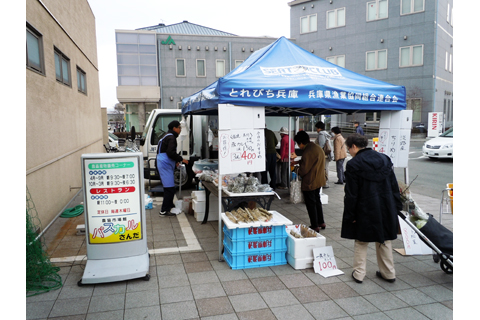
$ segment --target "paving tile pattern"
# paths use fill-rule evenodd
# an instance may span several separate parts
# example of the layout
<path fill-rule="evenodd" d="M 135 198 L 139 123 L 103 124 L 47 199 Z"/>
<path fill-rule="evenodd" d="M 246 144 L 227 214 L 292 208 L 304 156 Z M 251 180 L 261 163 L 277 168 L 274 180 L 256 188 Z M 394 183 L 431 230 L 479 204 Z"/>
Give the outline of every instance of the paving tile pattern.
<path fill-rule="evenodd" d="M 161 319 L 165 320 L 194 319 L 264 319 L 381 319 L 453 319 L 453 275 L 444 273 L 430 255 L 422 256 L 403 256 L 395 251 L 394 256 L 397 278 L 396 283 L 388 283 L 376 277 L 376 257 L 373 245 L 368 251 L 367 275 L 362 284 L 355 283 L 351 277 L 353 258 L 353 241 L 340 238 L 343 203 L 343 186 L 332 184 L 324 192 L 329 196 L 328 203 L 323 206 L 327 228 L 321 232 L 327 239 L 327 245 L 332 246 L 339 268 L 346 274 L 336 277 L 324 278 L 311 269 L 297 270 L 288 265 L 239 270 L 232 270 L 225 261 L 219 261 L 218 238 L 218 221 L 213 221 L 203 225 L 191 216 L 185 216 L 201 248 L 194 251 L 184 251 L 177 249 L 186 247 L 191 236 L 183 233 L 178 217 L 160 217 L 158 213 L 162 198 L 156 197 L 154 203 L 154 208 L 146 213 L 148 250 L 163 249 L 167 252 L 150 255 L 150 280 L 136 279 L 112 283 L 78 286 L 77 282 L 81 279 L 86 261 L 85 236 L 76 235 L 76 226 L 84 223 L 84 215 L 71 219 L 59 218 L 44 235 L 50 258 L 81 257 L 74 262 L 56 262 L 63 282 L 62 289 L 26 298 L 26 319 Z M 271 209 L 276 210 L 296 224 L 310 224 L 304 204 L 290 204 L 288 191 L 278 190 L 281 200 L 274 199 Z M 438 199 L 413 195 L 422 209 L 438 216 L 440 199 L 440 193 Z M 442 224 L 453 231 L 453 215 L 443 214 Z M 400 235 L 393 243 L 393 248 L 404 248 Z M 336 181 L 336 173 L 330 171 L 330 181 Z M 183 190 L 181 197 L 190 195 L 191 190 Z"/>

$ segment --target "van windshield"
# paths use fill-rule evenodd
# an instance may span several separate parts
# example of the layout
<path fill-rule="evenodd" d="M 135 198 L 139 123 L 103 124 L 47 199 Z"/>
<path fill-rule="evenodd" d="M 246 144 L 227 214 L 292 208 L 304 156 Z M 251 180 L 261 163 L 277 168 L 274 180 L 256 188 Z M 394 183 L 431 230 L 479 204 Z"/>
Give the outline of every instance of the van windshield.
<path fill-rule="evenodd" d="M 151 145 L 154 146 L 158 145 L 159 140 L 161 139 L 166 132 L 168 132 L 168 124 L 174 120 L 181 121 L 181 115 L 158 114 L 154 122 L 152 130 L 151 141 Z"/>

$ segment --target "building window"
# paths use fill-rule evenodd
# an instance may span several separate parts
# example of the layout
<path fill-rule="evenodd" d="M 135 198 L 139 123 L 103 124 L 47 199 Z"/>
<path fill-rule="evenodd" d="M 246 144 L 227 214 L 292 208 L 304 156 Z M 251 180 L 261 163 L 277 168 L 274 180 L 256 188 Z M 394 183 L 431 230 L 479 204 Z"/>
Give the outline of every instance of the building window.
<path fill-rule="evenodd" d="M 206 70 L 205 59 L 197 59 L 196 62 L 196 68 L 197 72 L 196 76 L 199 77 L 206 77 Z"/>
<path fill-rule="evenodd" d="M 366 70 L 368 71 L 375 70 L 379 70 L 386 69 L 387 67 L 387 49 L 383 50 L 370 51 L 366 53 Z"/>
<path fill-rule="evenodd" d="M 345 8 L 341 8 L 333 10 L 327 11 L 327 19 L 326 17 L 327 23 L 327 29 L 346 26 L 345 25 Z"/>
<path fill-rule="evenodd" d="M 375 1 L 367 2 L 367 21 L 371 21 L 388 18 L 388 0 L 377 0 Z"/>
<path fill-rule="evenodd" d="M 415 46 L 401 47 L 400 50 L 400 67 L 408 67 L 419 66 L 423 65 L 423 45 L 413 45 Z"/>
<path fill-rule="evenodd" d="M 156 39 L 155 35 L 139 33 L 116 33 L 116 41 L 118 81 L 119 86 L 129 85 L 136 86 L 140 85 L 147 86 L 157 86 L 157 72 Z"/>
<path fill-rule="evenodd" d="M 315 14 L 306 16 L 300 18 L 300 33 L 303 34 L 303 33 L 316 32 L 317 30 L 317 14 Z"/>
<path fill-rule="evenodd" d="M 337 65 L 341 67 L 345 68 L 345 55 L 336 55 L 338 56 L 334 56 L 326 57 L 326 59 L 327 61 Z"/>
<path fill-rule="evenodd" d="M 426 0 L 401 0 L 401 15 L 410 14 L 416 13 L 425 11 L 424 10 L 424 1 Z"/>
<path fill-rule="evenodd" d="M 224 76 L 225 74 L 225 60 L 216 60 L 216 77 L 219 78 Z"/>
<path fill-rule="evenodd" d="M 56 80 L 66 85 L 71 86 L 71 80 L 70 63 L 70 59 L 64 55 L 61 51 L 54 47 L 55 73 L 56 71 Z"/>
<path fill-rule="evenodd" d="M 410 98 L 412 99 L 407 99 L 407 110 L 413 110 L 413 114 L 412 119 L 413 122 L 421 122 L 422 103 L 422 99 L 420 98 Z"/>
<path fill-rule="evenodd" d="M 176 76 L 179 77 L 186 77 L 185 63 L 185 59 L 176 59 Z"/>
<path fill-rule="evenodd" d="M 44 58 L 43 45 L 43 38 L 41 34 L 31 26 L 27 22 L 26 29 L 26 66 L 31 69 L 36 71 L 42 74 L 45 74 Z"/>
<path fill-rule="evenodd" d="M 244 60 L 235 60 L 235 68 L 236 68 L 244 62 Z"/>
<path fill-rule="evenodd" d="M 86 73 L 81 69 L 77 66 L 77 83 L 78 91 L 83 93 L 85 94 L 87 93 L 86 84 Z"/>

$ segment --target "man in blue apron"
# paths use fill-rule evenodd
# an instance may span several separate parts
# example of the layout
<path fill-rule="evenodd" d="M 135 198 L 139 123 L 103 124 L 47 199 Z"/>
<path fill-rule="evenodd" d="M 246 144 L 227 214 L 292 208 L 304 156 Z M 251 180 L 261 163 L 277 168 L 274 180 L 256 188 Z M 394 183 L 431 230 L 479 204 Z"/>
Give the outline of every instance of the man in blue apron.
<path fill-rule="evenodd" d="M 181 126 L 179 121 L 174 120 L 167 125 L 169 130 L 159 142 L 157 148 L 157 153 L 156 164 L 164 189 L 164 197 L 160 213 L 160 216 L 176 216 L 169 211 L 175 207 L 173 201 L 175 193 L 174 174 L 175 167 L 178 167 L 181 162 L 188 164 L 188 160 L 185 160 L 176 152 L 177 148 L 177 141 L 176 139 L 179 135 L 181 131 Z"/>

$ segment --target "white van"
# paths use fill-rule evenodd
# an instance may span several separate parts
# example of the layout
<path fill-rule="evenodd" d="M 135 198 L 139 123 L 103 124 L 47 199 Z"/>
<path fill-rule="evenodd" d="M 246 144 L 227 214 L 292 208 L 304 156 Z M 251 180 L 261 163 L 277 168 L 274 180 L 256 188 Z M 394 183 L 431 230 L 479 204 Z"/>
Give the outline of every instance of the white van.
<path fill-rule="evenodd" d="M 207 116 L 191 116 L 183 117 L 180 109 L 153 109 L 147 121 L 140 143 L 144 159 L 144 178 L 152 180 L 160 180 L 158 172 L 156 168 L 156 159 L 158 142 L 168 131 L 168 124 L 174 120 L 181 122 L 182 130 L 177 140 L 177 151 L 185 159 L 189 160 L 189 164 L 186 167 L 187 177 L 182 177 L 182 188 L 187 188 L 192 184 L 194 176 L 192 169 L 193 162 L 201 158 L 209 158 L 209 153 L 206 140 L 208 127 L 207 120 Z M 175 184 L 178 186 L 180 182 L 180 170 L 175 170 Z"/>

